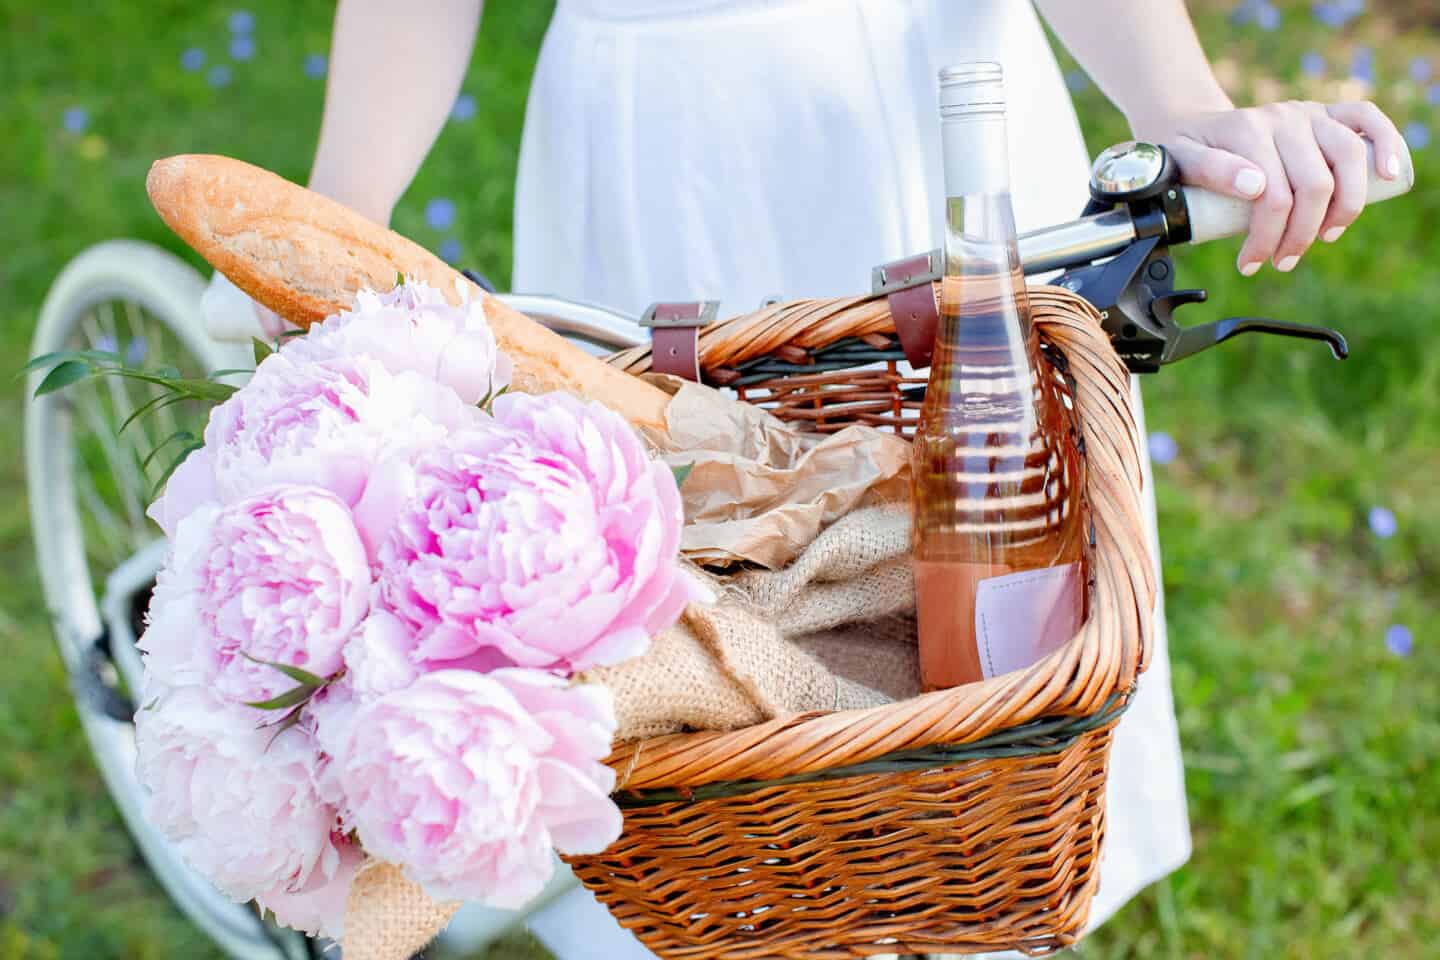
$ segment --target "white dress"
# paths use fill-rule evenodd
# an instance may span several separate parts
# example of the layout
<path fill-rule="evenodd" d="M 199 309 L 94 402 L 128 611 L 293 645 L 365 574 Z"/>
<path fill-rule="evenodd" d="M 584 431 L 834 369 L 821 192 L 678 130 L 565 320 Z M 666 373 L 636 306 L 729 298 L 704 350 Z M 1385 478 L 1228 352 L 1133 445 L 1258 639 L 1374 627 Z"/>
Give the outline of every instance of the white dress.
<path fill-rule="evenodd" d="M 848 295 L 868 289 L 871 266 L 939 245 L 943 222 L 935 75 L 943 65 L 973 59 L 998 60 L 1006 70 L 1013 196 L 1020 231 L 1078 216 L 1086 200 L 1088 155 L 1059 69 L 1029 0 L 559 0 L 533 80 L 524 132 L 515 207 L 514 289 L 596 302 L 636 314 L 653 300 L 720 299 L 723 316 L 755 308 L 763 298 Z M 1162 605 L 1157 611 L 1156 653 L 1115 739 L 1107 800 L 1107 835 L 1092 923 L 1100 923 L 1141 888 L 1181 866 L 1191 851 L 1178 738 L 1171 697 Z M 562 958 L 649 956 L 584 892 L 576 889 L 531 917 L 530 928 Z"/>

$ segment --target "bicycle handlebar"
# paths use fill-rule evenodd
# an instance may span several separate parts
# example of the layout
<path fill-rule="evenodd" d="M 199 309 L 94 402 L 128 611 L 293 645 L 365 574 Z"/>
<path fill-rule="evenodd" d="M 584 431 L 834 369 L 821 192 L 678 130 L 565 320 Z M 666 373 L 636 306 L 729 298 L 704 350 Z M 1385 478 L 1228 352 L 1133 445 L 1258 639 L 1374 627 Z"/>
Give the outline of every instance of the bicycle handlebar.
<path fill-rule="evenodd" d="M 1189 187 L 1184 189 L 1191 226 L 1191 243 L 1203 243 L 1211 240 L 1240 235 L 1248 230 L 1253 207 L 1252 202 L 1215 193 L 1203 188 Z M 1401 157 L 1401 171 L 1394 180 L 1381 178 L 1376 172 L 1373 145 L 1366 141 L 1368 178 L 1366 201 L 1367 206 L 1405 194 L 1414 186 L 1414 162 L 1407 149 Z"/>
<path fill-rule="evenodd" d="M 1026 274 L 1036 274 L 1072 268 L 1120 253 L 1137 237 L 1136 225 L 1128 208 L 1118 206 L 1111 210 L 1023 234 L 1018 238 L 1019 254 Z M 1184 242 L 1199 243 L 1243 234 L 1248 228 L 1253 208 L 1253 202 L 1218 194 L 1200 187 L 1183 186 L 1178 188 L 1182 195 L 1189 222 L 1189 236 L 1182 238 Z M 1394 180 L 1383 179 L 1375 172 L 1373 146 L 1367 141 L 1367 167 L 1369 171 L 1366 206 L 1407 193 L 1414 185 L 1413 161 L 1408 151 L 1401 156 L 1401 174 Z"/>

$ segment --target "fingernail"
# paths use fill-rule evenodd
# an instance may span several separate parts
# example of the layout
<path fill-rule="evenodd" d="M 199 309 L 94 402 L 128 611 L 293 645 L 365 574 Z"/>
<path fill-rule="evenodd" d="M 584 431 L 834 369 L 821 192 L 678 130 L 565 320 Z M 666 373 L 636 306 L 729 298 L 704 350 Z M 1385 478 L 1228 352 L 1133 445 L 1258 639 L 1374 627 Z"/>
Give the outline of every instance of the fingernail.
<path fill-rule="evenodd" d="M 1234 182 L 1235 189 L 1244 196 L 1251 197 L 1258 196 L 1264 188 L 1265 180 L 1263 174 L 1252 168 L 1244 168 L 1236 176 Z"/>
<path fill-rule="evenodd" d="M 1299 257 L 1294 255 L 1290 255 L 1283 258 L 1276 263 L 1276 269 L 1283 273 L 1287 273 L 1293 270 L 1298 263 Z"/>
<path fill-rule="evenodd" d="M 1337 226 L 1332 228 L 1322 234 L 1322 239 L 1328 243 L 1334 243 L 1342 236 L 1346 229 L 1344 226 Z"/>
<path fill-rule="evenodd" d="M 1392 178 L 1399 177 L 1401 168 L 1401 162 L 1398 154 L 1391 154 L 1386 161 L 1386 168 L 1388 175 Z"/>
<path fill-rule="evenodd" d="M 1258 272 L 1263 264 L 1259 261 L 1253 261 L 1242 265 L 1239 269 L 1242 275 L 1248 277 L 1252 276 Z"/>

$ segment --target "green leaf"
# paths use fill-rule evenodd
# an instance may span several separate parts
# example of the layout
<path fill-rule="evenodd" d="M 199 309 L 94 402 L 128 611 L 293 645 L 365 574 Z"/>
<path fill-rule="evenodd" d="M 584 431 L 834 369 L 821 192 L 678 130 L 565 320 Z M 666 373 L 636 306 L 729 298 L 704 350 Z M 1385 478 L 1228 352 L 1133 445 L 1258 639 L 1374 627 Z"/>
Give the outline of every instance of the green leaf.
<path fill-rule="evenodd" d="M 219 383 L 203 378 L 185 378 L 164 376 L 165 371 L 157 372 L 144 371 L 127 368 L 104 368 L 96 371 L 96 375 L 110 375 L 153 384 L 198 400 L 204 400 L 217 403 L 229 398 L 239 388 L 234 385 Z"/>
<path fill-rule="evenodd" d="M 145 414 L 188 398 L 171 394 L 162 393 L 152 398 L 131 413 L 119 427 L 116 434 L 123 433 L 128 426 Z"/>
<path fill-rule="evenodd" d="M 683 485 L 693 469 L 694 463 L 671 467 L 677 488 Z"/>
<path fill-rule="evenodd" d="M 284 341 L 296 337 L 306 336 L 309 330 L 299 329 L 284 330 L 280 332 L 277 338 L 278 341 Z"/>
<path fill-rule="evenodd" d="M 492 413 L 493 404 L 495 400 L 504 395 L 509 389 L 509 385 L 501 387 L 499 391 L 493 391 L 493 380 L 486 394 L 477 405 L 487 413 Z"/>
<path fill-rule="evenodd" d="M 274 352 L 274 348 L 258 338 L 252 338 L 252 348 L 255 363 L 257 367 L 269 356 Z"/>
<path fill-rule="evenodd" d="M 314 688 L 304 685 L 300 685 L 273 698 L 261 701 L 245 702 L 245 705 L 259 709 L 266 710 L 289 709 L 305 702 L 314 692 Z"/>
<path fill-rule="evenodd" d="M 402 271 L 397 271 L 396 276 L 396 287 L 403 286 L 405 283 L 405 277 Z"/>
<path fill-rule="evenodd" d="M 65 360 L 53 368 L 43 379 L 34 392 L 37 397 L 58 391 L 90 376 L 95 368 L 83 362 L 75 360 Z"/>
<path fill-rule="evenodd" d="M 263 660 L 251 656 L 242 651 L 241 655 L 246 659 L 258 664 L 274 668 L 300 684 L 317 689 L 325 686 L 329 683 L 328 679 L 318 676 L 299 667 L 279 662 Z"/>
<path fill-rule="evenodd" d="M 210 372 L 206 379 L 213 381 L 222 377 L 240 374 L 253 375 L 255 371 L 254 368 L 222 368 Z"/>
<path fill-rule="evenodd" d="M 87 350 L 79 351 L 67 350 L 46 353 L 33 358 L 18 372 L 21 376 L 35 370 L 51 366 L 67 360 L 84 361 L 92 365 L 109 362 L 117 363 L 121 361 L 119 354 L 109 351 Z"/>
<path fill-rule="evenodd" d="M 283 717 L 278 723 L 264 726 L 276 726 L 275 732 L 267 743 L 266 750 L 287 730 L 297 725 L 300 721 L 301 716 L 302 704 Z"/>
<path fill-rule="evenodd" d="M 177 440 L 193 442 L 196 438 L 194 434 L 187 430 L 178 430 L 160 441 L 143 460 L 140 468 L 145 471 L 156 456 L 167 446 Z"/>

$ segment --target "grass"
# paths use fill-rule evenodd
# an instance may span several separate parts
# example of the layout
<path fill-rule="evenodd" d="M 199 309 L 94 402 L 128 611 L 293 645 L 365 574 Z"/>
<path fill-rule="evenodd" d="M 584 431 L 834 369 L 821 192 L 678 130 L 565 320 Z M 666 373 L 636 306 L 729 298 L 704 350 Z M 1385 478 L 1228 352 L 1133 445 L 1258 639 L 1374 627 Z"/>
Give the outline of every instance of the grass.
<path fill-rule="evenodd" d="M 1174 673 L 1196 847 L 1191 864 L 1135 901 L 1081 948 L 1088 958 L 1425 956 L 1440 937 L 1440 916 L 1429 902 L 1440 877 L 1440 653 L 1436 649 L 1440 514 L 1430 504 L 1440 463 L 1440 351 L 1436 351 L 1439 166 L 1434 149 L 1417 151 L 1418 192 L 1367 214 L 1337 246 L 1314 250 L 1294 274 L 1238 278 L 1231 244 L 1182 253 L 1182 283 L 1211 288 L 1212 299 L 1192 319 L 1254 313 L 1339 327 L 1351 338 L 1352 360 L 1337 365 L 1318 344 L 1243 337 L 1148 381 L 1150 426 L 1176 438 L 1179 456 L 1157 470 Z M 179 66 L 183 49 L 204 49 L 208 67 L 227 63 L 227 9 L 164 0 L 146 5 L 43 5 L 0 0 L 0 114 L 8 120 L 1 160 L 0 352 L 20 366 L 45 289 L 67 260 L 99 239 L 135 236 L 186 254 L 145 204 L 142 177 L 154 157 L 188 150 L 229 153 L 304 179 L 324 87 L 301 70 L 306 55 L 326 50 L 329 13 L 321 6 L 253 0 L 257 53 L 220 89 Z M 12 381 L 0 396 L 0 511 L 0 642 L 8 660 L 0 674 L 0 958 L 202 958 L 216 953 L 175 913 L 138 861 L 89 759 L 38 594 L 20 456 L 21 388 Z M 492 0 L 466 88 L 478 101 L 473 119 L 451 123 L 396 215 L 396 228 L 430 246 L 458 239 L 464 262 L 500 279 L 509 274 L 511 192 L 525 90 L 548 12 L 545 4 Z M 1403 122 L 1438 120 L 1418 89 L 1402 80 L 1409 55 L 1438 53 L 1420 32 L 1390 33 L 1377 13 L 1339 35 L 1322 30 L 1295 1 L 1284 4 L 1285 30 L 1231 27 L 1217 3 L 1198 4 L 1201 33 L 1241 95 L 1296 95 L 1300 54 L 1312 48 L 1343 65 L 1360 42 L 1380 46 L 1381 102 Z M 1092 89 L 1078 96 L 1092 148 L 1125 136 L 1119 120 Z M 444 235 L 426 227 L 423 208 L 435 196 L 457 199 L 457 223 Z M 1395 622 L 1413 630 L 1415 651 L 1406 659 L 1387 651 L 1382 635 Z M 1382 540 L 1366 526 L 1374 505 L 1394 511 L 1398 532 Z M 66 132 L 61 115 L 75 105 L 89 111 L 85 131 Z M 494 960 L 534 955 L 534 948 L 516 941 L 492 952 Z"/>

